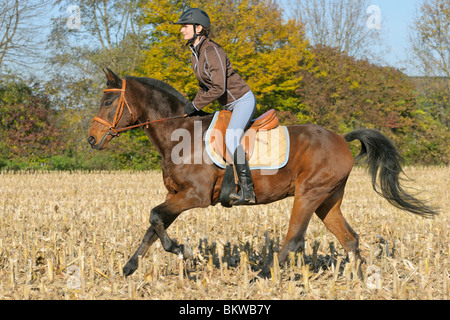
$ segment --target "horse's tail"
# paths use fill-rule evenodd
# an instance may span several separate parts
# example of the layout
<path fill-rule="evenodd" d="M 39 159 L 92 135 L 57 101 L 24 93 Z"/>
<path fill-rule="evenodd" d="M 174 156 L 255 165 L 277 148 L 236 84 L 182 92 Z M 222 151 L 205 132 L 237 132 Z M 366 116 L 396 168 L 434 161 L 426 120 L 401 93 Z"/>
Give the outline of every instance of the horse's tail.
<path fill-rule="evenodd" d="M 359 154 L 355 159 L 356 162 L 365 157 L 368 165 L 368 169 L 371 176 L 373 189 L 395 207 L 427 218 L 431 218 L 437 214 L 437 211 L 420 200 L 407 193 L 400 184 L 399 176 L 403 171 L 401 165 L 402 158 L 390 140 L 378 131 L 367 129 L 359 129 L 345 135 L 345 141 L 350 142 L 357 139 L 361 141 L 361 150 Z M 377 182 L 377 176 L 379 181 L 379 186 Z"/>

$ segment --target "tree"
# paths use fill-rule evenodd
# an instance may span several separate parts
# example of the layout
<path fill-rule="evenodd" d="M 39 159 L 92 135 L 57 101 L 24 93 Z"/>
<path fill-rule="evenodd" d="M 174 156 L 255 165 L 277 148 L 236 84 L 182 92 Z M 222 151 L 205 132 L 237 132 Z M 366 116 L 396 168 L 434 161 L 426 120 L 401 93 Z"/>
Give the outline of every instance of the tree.
<path fill-rule="evenodd" d="M 448 104 L 448 95 L 439 90 L 439 86 L 432 91 L 419 83 L 428 79 L 412 79 L 398 70 L 390 67 L 381 67 L 370 63 L 366 60 L 358 60 L 343 53 L 338 52 L 336 48 L 319 46 L 314 48 L 315 62 L 313 68 L 309 71 L 301 72 L 304 79 L 297 92 L 302 105 L 301 112 L 297 113 L 297 118 L 302 122 L 316 123 L 339 133 L 344 134 L 359 128 L 375 128 L 390 137 L 394 142 L 409 163 L 432 164 L 447 164 L 450 159 L 450 150 L 446 147 L 450 134 L 447 127 L 439 121 L 448 118 L 448 112 L 442 111 L 442 105 Z"/>
<path fill-rule="evenodd" d="M 140 14 L 139 1 L 129 0 L 76 0 L 56 0 L 54 6 L 65 13 L 52 21 L 53 26 L 49 39 L 49 48 L 52 54 L 49 63 L 57 75 L 66 70 L 68 74 L 73 74 L 76 66 L 78 73 L 103 76 L 101 68 L 108 67 L 119 73 L 132 73 L 140 62 L 142 45 L 143 25 L 140 21 Z M 79 26 L 69 27 L 66 11 L 70 6 L 77 9 L 74 15 L 78 15 L 80 21 Z"/>
<path fill-rule="evenodd" d="M 52 20 L 52 30 L 49 36 L 47 49 L 50 53 L 47 63 L 51 79 L 47 84 L 47 90 L 51 95 L 54 103 L 59 106 L 59 119 L 66 141 L 66 150 L 73 157 L 85 157 L 90 152 L 86 139 L 87 133 L 91 124 L 91 120 L 97 111 L 98 105 L 102 90 L 106 84 L 102 68 L 108 67 L 121 74 L 132 74 L 137 67 L 142 63 L 143 25 L 140 20 L 141 10 L 139 6 L 140 1 L 128 0 L 57 0 L 54 4 L 55 9 L 59 9 L 61 14 L 56 18 Z"/>
<path fill-rule="evenodd" d="M 62 15 L 52 20 L 52 30 L 48 38 L 48 45 L 49 57 L 47 61 L 48 69 L 52 79 L 49 83 L 49 90 L 55 99 L 62 100 L 62 105 L 67 109 L 73 109 L 93 113 L 99 98 L 99 93 L 104 84 L 104 76 L 101 68 L 108 67 L 121 74 L 131 74 L 141 62 L 142 36 L 141 25 L 139 21 L 140 10 L 137 1 L 129 0 L 76 0 L 56 0 L 54 6 L 64 13 Z M 68 26 L 67 8 L 71 7 L 77 8 L 75 14 L 80 17 L 79 25 L 72 28 Z"/>
<path fill-rule="evenodd" d="M 351 130 L 363 127 L 375 128 L 383 131 L 392 137 L 396 134 L 402 134 L 411 129 L 415 124 L 413 114 L 415 105 L 414 86 L 407 76 L 399 71 L 389 67 L 380 67 L 372 64 L 365 60 L 357 60 L 333 48 L 319 46 L 313 49 L 316 59 L 314 66 L 314 71 L 306 71 L 302 73 L 305 80 L 297 92 L 303 105 L 304 112 L 300 114 L 308 122 L 316 123 L 341 133 L 346 133 Z"/>
<path fill-rule="evenodd" d="M 378 12 L 370 12 L 370 0 L 297 0 L 294 3 L 294 9 L 297 19 L 305 26 L 306 34 L 311 41 L 312 45 L 319 45 L 333 47 L 344 53 L 357 58 L 367 57 L 374 54 L 370 50 L 374 45 L 381 44 L 381 30 L 380 21 L 370 21 L 370 14 L 374 15 L 376 19 L 382 19 Z"/>
<path fill-rule="evenodd" d="M 40 0 L 3 0 L 0 4 L 0 72 L 8 67 L 10 69 L 15 68 L 30 69 L 41 56 L 41 48 L 44 40 L 40 35 L 40 30 L 43 22 L 39 19 L 49 6 L 50 1 Z"/>
<path fill-rule="evenodd" d="M 189 61 L 190 53 L 180 35 L 180 26 L 171 24 L 189 7 L 200 7 L 208 13 L 212 22 L 211 38 L 222 46 L 227 53 L 234 68 L 251 87 L 257 98 L 260 111 L 270 108 L 275 108 L 288 110 L 296 108 L 298 103 L 295 97 L 295 90 L 301 81 L 297 74 L 310 65 L 312 57 L 307 47 L 308 43 L 304 38 L 302 26 L 295 20 L 284 21 L 282 10 L 275 1 L 265 0 L 236 0 L 192 1 L 161 0 L 143 3 L 146 23 L 152 26 L 148 39 L 148 48 L 145 52 L 146 62 L 139 71 L 140 75 L 156 78 L 168 82 L 192 100 L 198 89 L 198 82 L 193 74 Z"/>
<path fill-rule="evenodd" d="M 423 0 L 420 5 L 418 13 L 411 27 L 410 42 L 412 61 L 421 76 L 415 78 L 418 95 L 417 103 L 419 120 L 421 124 L 414 136 L 414 143 L 409 152 L 412 157 L 418 157 L 429 163 L 449 163 L 450 153 L 447 142 L 450 138 L 449 128 L 450 108 L 450 2 L 443 0 Z"/>
<path fill-rule="evenodd" d="M 412 52 L 416 64 L 422 75 L 431 76 L 444 76 L 450 79 L 450 2 L 446 0 L 424 0 L 420 7 L 420 12 L 414 21 L 412 28 L 413 32 L 410 37 Z"/>
<path fill-rule="evenodd" d="M 48 97 L 38 88 L 29 86 L 22 81 L 15 79 L 9 79 L 4 83 L 0 83 L 0 128 L 1 136 L 4 138 L 2 148 L 2 158 L 10 159 L 15 158 L 26 159 L 30 161 L 39 161 L 61 151 L 62 149 L 62 142 L 60 139 L 60 131 L 55 124 L 56 113 Z"/>
<path fill-rule="evenodd" d="M 416 107 L 414 114 L 417 125 L 408 135 L 405 142 L 406 146 L 404 156 L 410 159 L 415 159 L 415 163 L 432 164 L 444 164 L 448 165 L 450 162 L 450 148 L 448 148 L 448 141 L 450 141 L 449 119 L 450 111 L 450 92 L 448 89 L 448 79 L 442 78 L 416 77 L 411 79 L 415 84 L 417 92 Z"/>

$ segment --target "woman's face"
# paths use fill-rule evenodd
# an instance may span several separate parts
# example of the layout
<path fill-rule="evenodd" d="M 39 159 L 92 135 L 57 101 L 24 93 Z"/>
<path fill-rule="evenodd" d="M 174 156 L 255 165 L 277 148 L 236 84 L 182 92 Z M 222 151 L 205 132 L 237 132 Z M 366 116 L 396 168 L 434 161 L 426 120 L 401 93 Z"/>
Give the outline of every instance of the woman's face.
<path fill-rule="evenodd" d="M 193 24 L 183 24 L 180 31 L 184 36 L 184 40 L 189 40 L 193 38 L 194 36 L 194 31 Z M 197 34 L 201 33 L 202 27 L 203 26 L 199 25 L 197 27 Z"/>

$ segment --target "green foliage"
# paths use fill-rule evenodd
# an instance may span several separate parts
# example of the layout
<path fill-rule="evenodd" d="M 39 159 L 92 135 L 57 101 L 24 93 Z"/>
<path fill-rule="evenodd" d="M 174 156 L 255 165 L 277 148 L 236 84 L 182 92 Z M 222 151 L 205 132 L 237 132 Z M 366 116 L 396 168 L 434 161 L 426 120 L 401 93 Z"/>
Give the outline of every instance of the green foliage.
<path fill-rule="evenodd" d="M 342 134 L 358 128 L 376 128 L 393 140 L 408 163 L 435 164 L 449 163 L 448 135 L 448 79 L 439 78 L 438 84 L 431 78 L 422 79 L 422 82 L 415 81 L 394 68 L 376 66 L 364 60 L 357 60 L 342 53 L 332 48 L 319 46 L 312 49 L 315 56 L 315 62 L 312 70 L 306 70 L 301 73 L 304 80 L 301 84 L 297 92 L 302 102 L 303 112 L 298 113 L 298 120 L 318 124 Z"/>
<path fill-rule="evenodd" d="M 0 169 L 5 170 L 102 170 L 125 169 L 139 170 L 158 169 L 160 157 L 142 130 L 126 132 L 111 142 L 111 147 L 101 152 L 90 149 L 86 141 L 87 133 L 82 124 L 86 119 L 80 118 L 80 111 L 73 108 L 56 108 L 49 96 L 44 93 L 42 88 L 30 86 L 20 79 L 10 79 L 0 84 Z"/>
<path fill-rule="evenodd" d="M 4 140 L 2 154 L 4 157 L 9 152 L 9 158 L 14 157 L 19 157 L 24 160 L 34 161 L 49 154 L 52 154 L 61 150 L 62 145 L 59 139 L 59 131 L 54 125 L 55 112 L 51 108 L 51 103 L 47 96 L 43 95 L 38 88 L 29 87 L 24 82 L 12 81 L 1 84 L 0 89 L 0 101 L 2 101 L 0 108 L 1 128 L 1 135 Z"/>
<path fill-rule="evenodd" d="M 96 113 L 104 82 L 103 74 L 91 66 L 108 66 L 123 74 L 152 77 L 168 82 L 190 99 L 197 93 L 198 83 L 191 69 L 189 58 L 190 52 L 180 34 L 180 26 L 171 24 L 189 7 L 200 7 L 209 13 L 212 23 L 211 38 L 223 46 L 236 70 L 248 83 L 257 97 L 259 113 L 274 107 L 282 124 L 315 123 L 342 134 L 362 127 L 378 129 L 393 140 L 408 164 L 446 165 L 450 163 L 449 132 L 450 95 L 450 78 L 412 78 L 393 68 L 377 66 L 364 60 L 358 60 L 329 47 L 310 47 L 298 21 L 283 19 L 283 12 L 274 0 L 195 0 L 118 1 L 102 1 L 105 8 L 118 3 L 125 7 L 130 6 L 128 15 L 117 6 L 116 16 L 101 21 L 105 26 L 95 26 L 95 18 L 88 24 L 93 30 L 104 29 L 105 34 L 93 32 L 88 39 L 105 39 L 108 30 L 126 30 L 113 22 L 131 18 L 134 31 L 120 33 L 120 37 L 103 48 L 98 42 L 87 48 L 76 41 L 65 49 L 67 34 L 55 31 L 66 30 L 62 22 L 53 30 L 55 55 L 52 60 L 55 71 L 52 82 L 33 84 L 10 75 L 0 78 L 0 170 L 137 170 L 160 169 L 160 156 L 141 128 L 126 132 L 111 141 L 105 151 L 92 150 L 86 141 L 92 118 Z M 99 7 L 89 6 L 97 1 L 79 0 L 88 17 L 100 15 Z M 349 146 L 354 154 L 359 151 L 360 143 L 353 143 Z M 207 112 L 218 108 L 218 104 L 208 107 Z M 71 65 L 70 72 L 62 67 Z"/>
<path fill-rule="evenodd" d="M 450 150 L 449 146 L 450 136 L 449 126 L 450 122 L 450 79 L 446 78 L 437 77 L 435 78 L 418 78 L 412 79 L 417 89 L 416 109 L 414 113 L 417 126 L 403 137 L 405 146 L 402 150 L 405 158 L 411 163 L 430 164 L 450 164 Z"/>
<path fill-rule="evenodd" d="M 119 138 L 115 138 L 110 144 L 109 148 L 113 150 L 112 155 L 117 167 L 121 169 L 148 170 L 149 169 L 160 169 L 160 160 L 161 158 L 159 154 L 155 149 L 146 135 L 143 130 L 139 129 L 125 132 Z"/>
<path fill-rule="evenodd" d="M 310 118 L 316 123 L 341 133 L 345 133 L 350 130 L 362 127 L 376 128 L 389 134 L 402 132 L 413 125 L 414 121 L 411 113 L 414 109 L 415 102 L 414 87 L 407 77 L 397 70 L 387 67 L 380 67 L 363 60 L 356 60 L 332 48 L 319 46 L 312 50 L 316 57 L 314 68 L 302 73 L 304 81 L 299 88 L 298 93 L 303 104 L 307 107 Z"/>

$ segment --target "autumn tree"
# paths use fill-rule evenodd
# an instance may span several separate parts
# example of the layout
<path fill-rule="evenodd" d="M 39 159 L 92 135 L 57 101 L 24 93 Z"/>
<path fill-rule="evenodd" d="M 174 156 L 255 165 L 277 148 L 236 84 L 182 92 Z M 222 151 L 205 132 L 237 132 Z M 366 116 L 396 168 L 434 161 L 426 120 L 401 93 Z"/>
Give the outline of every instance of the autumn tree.
<path fill-rule="evenodd" d="M 139 2 L 132 0 L 75 0 L 57 0 L 54 4 L 55 9 L 59 10 L 60 15 L 52 20 L 52 29 L 48 39 L 47 47 L 49 54 L 47 61 L 47 67 L 52 78 L 48 85 L 48 89 L 52 96 L 59 101 L 64 108 L 82 112 L 87 110 L 91 115 L 95 110 L 99 98 L 99 94 L 105 83 L 102 68 L 108 67 L 121 74 L 129 74 L 142 62 L 141 58 L 142 32 L 139 20 L 140 15 Z M 78 24 L 70 25 L 72 16 L 79 19 Z M 68 13 L 67 8 L 76 8 L 73 13 Z"/>
<path fill-rule="evenodd" d="M 73 74 L 74 69 L 90 76 L 101 73 L 101 68 L 108 67 L 119 73 L 128 73 L 133 71 L 141 61 L 140 51 L 142 47 L 143 25 L 140 21 L 140 14 L 139 1 L 131 0 L 56 0 L 54 6 L 62 13 L 52 21 L 52 31 L 50 35 L 48 48 L 51 53 L 49 63 L 57 75 L 66 70 Z M 72 18 L 79 19 L 78 24 L 70 24 Z M 67 13 L 68 8 L 76 8 L 73 13 Z"/>
<path fill-rule="evenodd" d="M 246 0 L 226 1 L 228 0 L 195 1 L 159 0 L 144 3 L 145 22 L 153 27 L 149 35 L 145 63 L 139 71 L 140 75 L 156 78 L 168 82 L 190 99 L 194 97 L 198 89 L 198 83 L 192 71 L 189 60 L 190 52 L 181 36 L 179 26 L 173 24 L 179 17 L 183 11 L 190 7 L 202 8 L 209 14 L 212 26 L 211 38 L 222 46 L 227 53 L 234 68 L 251 87 L 257 98 L 259 111 L 269 108 L 276 108 L 281 110 L 294 109 L 299 105 L 294 93 L 302 79 L 298 76 L 300 71 L 309 67 L 312 57 L 307 48 L 308 44 L 304 37 L 302 26 L 295 20 L 284 20 L 282 10 L 275 1 L 265 0 L 252 1 Z"/>
<path fill-rule="evenodd" d="M 56 124 L 56 112 L 52 107 L 49 97 L 44 94 L 41 89 L 30 86 L 22 81 L 15 79 L 8 79 L 8 81 L 0 83 L 0 134 L 3 138 L 2 143 L 1 159 L 12 159 L 16 158 L 25 159 L 32 162 L 41 160 L 59 152 L 62 150 L 62 142 L 60 138 L 60 131 Z"/>
<path fill-rule="evenodd" d="M 418 163 L 430 164 L 449 163 L 449 151 L 446 147 L 446 142 L 450 137 L 448 132 L 443 125 L 433 118 L 434 106 L 426 102 L 423 93 L 417 91 L 418 85 L 416 81 L 395 68 L 377 66 L 365 60 L 359 60 L 340 52 L 335 48 L 318 46 L 312 49 L 315 56 L 315 62 L 312 70 L 301 73 L 304 79 L 297 92 L 302 105 L 301 111 L 297 115 L 297 119 L 302 122 L 316 123 L 339 133 L 344 134 L 359 128 L 370 128 L 379 130 L 393 140 L 400 151 L 407 159 L 413 159 Z M 443 99 L 440 103 L 445 103 L 445 96 L 439 95 Z"/>
<path fill-rule="evenodd" d="M 417 126 L 412 130 L 407 138 L 408 148 L 405 153 L 405 157 L 413 159 L 420 163 L 431 164 L 450 164 L 450 148 L 448 148 L 448 141 L 450 141 L 450 132 L 449 128 L 450 120 L 450 92 L 448 89 L 448 79 L 441 77 L 432 78 L 428 77 L 415 77 L 411 79 L 415 84 L 417 93 L 416 108 L 415 114 Z"/>
<path fill-rule="evenodd" d="M 107 67 L 122 75 L 129 75 L 143 62 L 142 58 L 143 32 L 145 25 L 140 22 L 141 12 L 140 1 L 128 0 L 56 0 L 54 4 L 54 10 L 60 13 L 52 20 L 51 31 L 48 40 L 47 48 L 49 55 L 47 62 L 47 66 L 52 79 L 46 86 L 47 91 L 52 97 L 53 102 L 59 107 L 59 118 L 65 139 L 65 155 L 72 159 L 81 158 L 98 160 L 102 157 L 105 167 L 91 163 L 85 163 L 86 167 L 104 169 L 111 168 L 117 163 L 112 152 L 108 150 L 98 155 L 93 155 L 86 141 L 86 137 L 93 117 L 97 111 L 102 90 L 106 85 L 106 80 L 101 68 Z M 125 163 L 124 157 L 137 159 L 130 144 L 129 150 L 121 149 L 125 155 L 120 160 Z M 150 143 L 146 143 L 145 148 L 151 148 Z M 130 133 L 125 133 L 123 139 L 127 137 Z"/>
<path fill-rule="evenodd" d="M 396 133 L 403 132 L 415 124 L 411 113 L 415 106 L 414 86 L 407 76 L 399 71 L 389 67 L 380 67 L 372 64 L 365 60 L 357 60 L 333 48 L 319 46 L 313 49 L 316 58 L 314 71 L 301 73 L 306 81 L 299 87 L 298 93 L 303 104 L 307 121 L 314 122 L 341 133 L 361 127 L 368 127 Z"/>
<path fill-rule="evenodd" d="M 450 2 L 446 0 L 424 0 L 420 6 L 419 13 L 412 24 L 411 45 L 413 56 L 413 60 L 420 71 L 422 75 L 431 76 L 444 76 L 450 79 Z"/>

